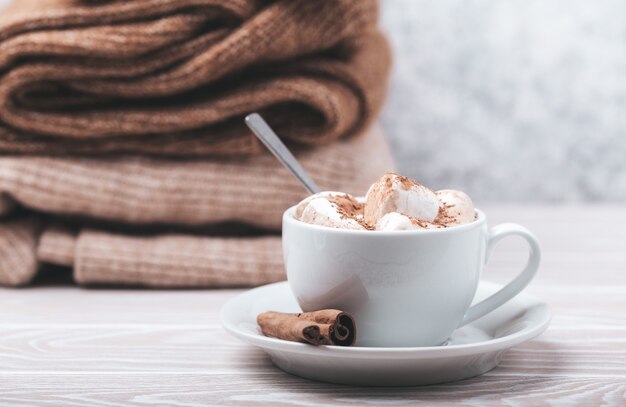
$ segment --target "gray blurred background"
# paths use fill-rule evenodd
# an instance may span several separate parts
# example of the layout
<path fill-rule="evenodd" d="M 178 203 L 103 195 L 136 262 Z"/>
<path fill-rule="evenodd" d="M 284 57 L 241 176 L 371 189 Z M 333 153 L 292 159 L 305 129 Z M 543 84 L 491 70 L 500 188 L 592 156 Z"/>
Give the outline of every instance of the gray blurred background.
<path fill-rule="evenodd" d="M 436 189 L 447 187 L 466 190 L 477 202 L 550 201 L 626 201 L 626 0 L 481 0 L 381 0 L 383 25 L 391 40 L 396 55 L 390 94 L 382 116 L 382 122 L 395 153 L 400 171 Z M 1 6 L 9 0 L 0 0 Z"/>
<path fill-rule="evenodd" d="M 626 201 L 626 0 L 533 0 L 519 1 L 487 0 L 382 0 L 382 23 L 390 38 L 395 52 L 395 63 L 391 91 L 382 121 L 394 149 L 401 171 L 435 188 L 450 187 L 464 189 L 478 201 Z"/>

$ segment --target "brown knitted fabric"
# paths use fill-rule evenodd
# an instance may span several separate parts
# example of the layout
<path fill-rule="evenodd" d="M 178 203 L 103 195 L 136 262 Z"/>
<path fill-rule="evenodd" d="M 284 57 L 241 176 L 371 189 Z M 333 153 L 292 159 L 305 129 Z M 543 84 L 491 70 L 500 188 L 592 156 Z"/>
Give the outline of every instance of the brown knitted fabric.
<path fill-rule="evenodd" d="M 71 267 L 76 281 L 82 284 L 123 284 L 165 287 L 203 287 L 256 285 L 284 279 L 279 231 L 283 211 L 307 195 L 300 185 L 257 141 L 243 125 L 243 116 L 253 111 L 261 112 L 293 149 L 300 161 L 322 188 L 364 194 L 369 184 L 393 165 L 382 135 L 376 128 L 367 130 L 384 98 L 390 57 L 388 45 L 376 28 L 377 0 L 17 0 L 0 14 L 0 154 L 0 227 L 0 285 L 17 286 L 31 282 L 42 263 Z"/>
<path fill-rule="evenodd" d="M 360 132 L 379 109 L 385 91 L 390 59 L 388 45 L 376 28 L 377 4 L 376 0 L 148 0 L 114 1 L 58 0 L 17 0 L 0 17 L 0 152 L 39 153 L 80 153 L 135 152 L 174 156 L 247 154 L 260 151 L 259 145 L 243 127 L 241 116 L 257 110 L 288 140 L 308 144 L 321 144 Z"/>
<path fill-rule="evenodd" d="M 75 279 L 82 284 L 127 284 L 165 287 L 232 286 L 255 285 L 284 279 L 279 234 L 282 212 L 305 196 L 302 186 L 268 153 L 243 159 L 239 158 L 181 160 L 161 158 L 121 157 L 82 158 L 68 157 L 0 157 L 0 219 L 0 285 L 20 285 L 28 283 L 36 274 L 38 262 L 73 267 Z M 363 195 L 369 186 L 380 174 L 394 168 L 388 148 L 379 130 L 374 128 L 361 135 L 316 148 L 295 150 L 295 154 L 322 188 Z M 236 221 L 264 228 L 270 231 L 251 231 L 240 225 L 214 226 L 223 221 Z M 248 237 L 241 237 L 243 227 Z"/>

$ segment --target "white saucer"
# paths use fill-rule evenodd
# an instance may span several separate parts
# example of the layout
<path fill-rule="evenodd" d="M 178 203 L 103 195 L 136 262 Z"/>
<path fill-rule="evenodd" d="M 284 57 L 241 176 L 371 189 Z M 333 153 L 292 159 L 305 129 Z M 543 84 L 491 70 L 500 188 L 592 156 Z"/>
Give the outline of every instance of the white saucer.
<path fill-rule="evenodd" d="M 497 366 L 506 350 L 541 334 L 549 325 L 551 314 L 548 306 L 534 297 L 523 293 L 488 315 L 454 332 L 447 345 L 430 347 L 378 348 L 356 347 L 314 346 L 266 337 L 262 335 L 256 323 L 257 314 L 270 310 L 289 312 L 301 312 L 299 307 L 286 281 L 260 287 L 246 292 L 230 300 L 221 310 L 221 321 L 226 330 L 243 341 L 260 348 L 269 354 L 273 363 L 286 372 L 309 379 L 340 384 L 378 386 L 402 386 L 434 384 L 465 379 L 485 373 Z M 502 287 L 492 283 L 481 283 L 475 301 L 481 300 Z"/>

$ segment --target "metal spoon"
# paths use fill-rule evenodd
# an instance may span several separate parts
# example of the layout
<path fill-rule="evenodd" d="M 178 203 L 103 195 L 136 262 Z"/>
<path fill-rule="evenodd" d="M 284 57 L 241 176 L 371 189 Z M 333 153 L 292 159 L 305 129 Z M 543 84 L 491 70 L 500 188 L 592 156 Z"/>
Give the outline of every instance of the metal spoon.
<path fill-rule="evenodd" d="M 245 117 L 245 123 L 259 139 L 282 164 L 292 173 L 312 195 L 321 191 L 311 177 L 304 169 L 262 117 L 257 113 L 253 113 Z"/>

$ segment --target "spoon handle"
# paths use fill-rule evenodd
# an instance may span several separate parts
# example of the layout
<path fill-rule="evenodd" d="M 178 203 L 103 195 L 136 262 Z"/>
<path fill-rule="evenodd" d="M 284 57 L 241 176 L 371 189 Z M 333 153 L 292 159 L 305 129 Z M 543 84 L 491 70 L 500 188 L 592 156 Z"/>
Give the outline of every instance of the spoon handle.
<path fill-rule="evenodd" d="M 258 113 L 253 113 L 245 117 L 245 123 L 259 139 L 282 164 L 294 175 L 311 194 L 320 193 L 320 189 L 313 180 L 287 148 L 275 133 Z"/>

